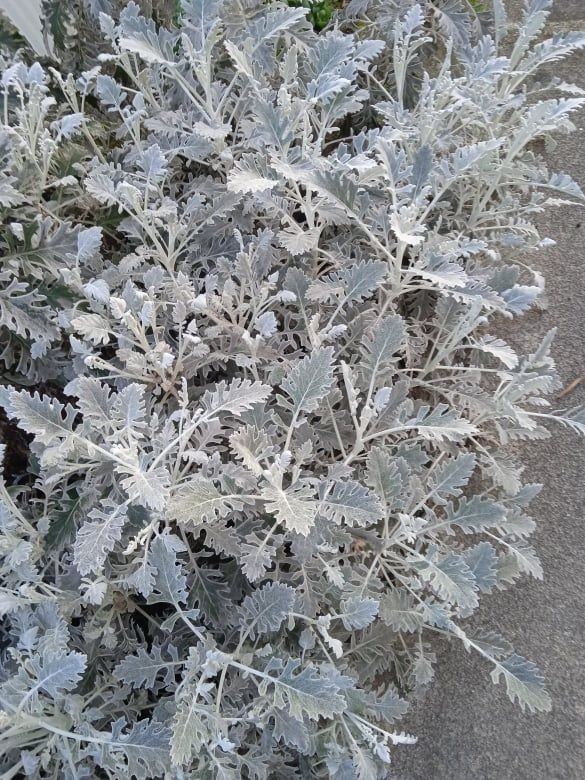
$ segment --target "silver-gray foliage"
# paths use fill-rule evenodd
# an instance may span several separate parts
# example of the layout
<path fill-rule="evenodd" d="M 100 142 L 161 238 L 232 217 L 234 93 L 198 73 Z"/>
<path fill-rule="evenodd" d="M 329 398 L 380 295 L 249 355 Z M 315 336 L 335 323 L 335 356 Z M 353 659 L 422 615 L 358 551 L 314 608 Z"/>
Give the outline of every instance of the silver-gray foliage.
<path fill-rule="evenodd" d="M 540 487 L 525 483 L 508 444 L 549 435 L 545 425 L 555 421 L 585 433 L 584 411 L 552 408 L 547 396 L 558 387 L 548 336 L 532 355 L 521 356 L 491 329 L 494 320 L 520 315 L 536 304 L 544 280 L 529 268 L 530 253 L 547 246 L 530 219 L 557 203 L 583 204 L 583 192 L 567 175 L 548 172 L 532 142 L 572 128 L 570 114 L 585 102 L 581 91 L 556 79 L 532 79 L 540 67 L 585 46 L 585 36 L 571 33 L 541 40 L 550 0 L 529 0 L 521 27 L 503 44 L 508 25 L 501 0 L 490 15 L 472 15 L 467 3 L 352 0 L 322 33 L 314 33 L 302 9 L 256 0 L 190 0 L 144 18 L 135 2 L 73 2 L 55 46 L 72 75 L 4 51 L 0 189 L 2 264 L 0 287 L 2 407 L 17 424 L 6 437 L 5 478 L 0 487 L 2 655 L 0 763 L 4 777 L 379 778 L 387 776 L 391 747 L 415 739 L 393 725 L 406 711 L 406 700 L 433 679 L 433 633 L 452 636 L 485 658 L 492 675 L 523 708 L 548 711 L 551 703 L 538 669 L 493 630 L 471 633 L 464 624 L 483 596 L 543 572 L 529 538 L 534 526 L 526 508 Z M 95 22 L 91 45 L 73 50 L 75 12 Z M 25 446 L 29 468 L 16 466 Z"/>

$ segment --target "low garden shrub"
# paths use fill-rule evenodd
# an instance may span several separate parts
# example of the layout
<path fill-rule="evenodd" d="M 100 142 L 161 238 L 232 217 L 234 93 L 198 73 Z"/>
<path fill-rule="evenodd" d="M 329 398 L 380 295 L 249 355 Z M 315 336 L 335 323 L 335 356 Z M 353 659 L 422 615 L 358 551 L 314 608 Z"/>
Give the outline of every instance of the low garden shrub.
<path fill-rule="evenodd" d="M 540 487 L 526 482 L 508 444 L 547 436 L 549 421 L 585 431 L 583 410 L 555 410 L 546 397 L 559 386 L 550 352 L 552 333 L 527 357 L 501 339 L 502 323 L 536 305 L 544 280 L 528 266 L 531 252 L 549 245 L 530 220 L 549 205 L 584 202 L 580 187 L 565 174 L 549 173 L 533 142 L 572 128 L 570 114 L 585 102 L 581 91 L 538 70 L 585 45 L 585 35 L 568 33 L 541 41 L 549 0 L 529 0 L 522 24 L 510 39 L 503 3 L 425 2 L 362 0 L 332 4 L 323 31 L 302 5 L 244 0 L 204 0 L 143 4 L 79 0 L 46 5 L 55 59 L 38 65 L 15 36 L 3 38 L 0 302 L 4 469 L 0 490 L 2 575 L 1 762 L 4 778 L 158 777 L 181 778 L 386 778 L 392 746 L 414 741 L 397 725 L 411 697 L 433 680 L 433 633 L 450 636 L 481 655 L 510 698 L 529 710 L 549 710 L 543 677 L 491 627 L 472 633 L 464 623 L 483 595 L 509 587 L 523 576 L 542 577 L 527 509 Z"/>

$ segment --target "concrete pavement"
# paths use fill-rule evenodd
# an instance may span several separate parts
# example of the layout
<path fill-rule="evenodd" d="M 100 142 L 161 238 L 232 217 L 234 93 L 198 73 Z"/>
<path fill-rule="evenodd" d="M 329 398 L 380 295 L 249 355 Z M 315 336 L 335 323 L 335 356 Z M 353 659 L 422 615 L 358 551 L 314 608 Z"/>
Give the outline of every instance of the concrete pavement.
<path fill-rule="evenodd" d="M 539 524 L 533 540 L 544 566 L 545 582 L 526 580 L 509 591 L 485 598 L 475 623 L 494 628 L 512 641 L 517 651 L 536 662 L 546 676 L 553 703 L 551 714 L 527 715 L 508 701 L 503 686 L 494 686 L 489 677 L 490 666 L 455 643 L 436 642 L 438 661 L 437 677 L 424 700 L 414 705 L 403 727 L 419 736 L 418 745 L 394 750 L 393 780 L 580 780 L 585 777 L 585 521 L 584 500 L 585 442 L 571 431 L 557 428 L 552 439 L 521 446 L 526 480 L 541 482 L 545 487 L 530 512 Z M 519 319 L 505 336 L 523 352 L 531 350 L 550 327 L 559 328 L 553 352 L 564 384 L 585 373 L 585 209 L 562 207 L 541 216 L 541 233 L 555 239 L 558 245 L 525 259 L 546 276 L 548 309 Z M 568 172 L 585 188 L 585 111 L 574 118 L 579 132 L 560 138 L 557 148 L 547 155 L 551 170 Z M 547 32 L 585 29 L 585 0 L 557 0 Z M 585 88 L 585 53 L 581 52 L 567 61 L 553 65 L 554 73 Z M 570 406 L 585 402 L 585 381 L 562 402 Z M 516 17 L 522 2 L 515 0 L 509 4 Z"/>

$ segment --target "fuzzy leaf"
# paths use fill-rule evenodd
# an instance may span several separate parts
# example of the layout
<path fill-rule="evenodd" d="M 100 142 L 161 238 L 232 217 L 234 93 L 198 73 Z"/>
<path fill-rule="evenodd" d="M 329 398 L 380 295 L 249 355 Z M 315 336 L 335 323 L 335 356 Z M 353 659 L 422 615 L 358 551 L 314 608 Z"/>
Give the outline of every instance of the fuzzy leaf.
<path fill-rule="evenodd" d="M 495 548 L 488 542 L 481 542 L 471 548 L 466 549 L 463 554 L 466 563 L 473 575 L 480 591 L 485 592 L 490 592 L 497 583 L 497 558 Z"/>
<path fill-rule="evenodd" d="M 96 573 L 102 570 L 108 553 L 112 551 L 117 541 L 121 539 L 122 531 L 127 519 L 126 507 L 109 504 L 105 504 L 103 509 L 94 509 L 89 513 L 90 521 L 86 521 L 78 531 L 74 546 L 74 562 L 80 574 Z"/>
<path fill-rule="evenodd" d="M 378 613 L 379 603 L 376 599 L 370 598 L 361 598 L 357 596 L 353 596 L 341 602 L 341 618 L 344 626 L 349 632 L 353 629 L 363 629 L 372 623 Z"/>
<path fill-rule="evenodd" d="M 223 497 L 215 486 L 212 480 L 196 474 L 174 494 L 169 503 L 168 512 L 170 517 L 181 523 L 196 527 L 217 517 L 224 517 L 232 505 L 230 501 L 231 497 Z"/>
<path fill-rule="evenodd" d="M 292 610 L 296 596 L 294 589 L 286 585 L 275 582 L 267 584 L 245 597 L 240 608 L 240 612 L 242 620 L 242 626 L 253 640 L 258 635 L 277 631 Z"/>
<path fill-rule="evenodd" d="M 326 301 L 338 296 L 348 304 L 362 300 L 378 289 L 387 273 L 388 268 L 386 263 L 378 262 L 362 262 L 354 265 L 350 268 L 330 274 L 311 284 L 307 292 L 307 297 L 312 300 Z"/>
<path fill-rule="evenodd" d="M 415 419 L 407 421 L 408 425 L 417 429 L 419 433 L 424 439 L 442 441 L 457 441 L 467 436 L 477 433 L 477 428 L 459 415 L 455 410 L 451 409 L 445 404 L 438 404 L 432 411 L 426 406 L 421 406 Z"/>
<path fill-rule="evenodd" d="M 31 395 L 25 391 L 8 390 L 0 387 L 0 402 L 9 417 L 17 418 L 23 430 L 35 436 L 36 440 L 45 445 L 50 445 L 57 441 L 67 440 L 73 432 L 73 423 L 76 413 L 75 409 L 69 405 L 64 405 L 58 401 L 47 396 L 41 396 L 37 393 Z"/>
<path fill-rule="evenodd" d="M 530 575 L 539 580 L 543 578 L 543 570 L 539 559 L 534 549 L 528 544 L 521 542 L 514 543 L 516 544 L 507 543 L 506 549 L 515 559 L 518 567 L 521 572 Z"/>
<path fill-rule="evenodd" d="M 439 597 L 448 602 L 453 602 L 465 609 L 478 607 L 477 586 L 474 575 L 463 557 L 456 553 L 450 552 L 446 556 L 438 558 L 431 553 L 428 554 L 424 564 L 417 566 L 421 577 L 430 584 Z"/>
<path fill-rule="evenodd" d="M 174 766 L 179 766 L 185 763 L 193 754 L 201 750 L 210 740 L 210 732 L 208 726 L 207 710 L 203 702 L 198 702 L 195 693 L 191 692 L 189 696 L 183 698 L 179 704 L 173 719 L 170 756 Z"/>
<path fill-rule="evenodd" d="M 357 482 L 350 480 L 336 482 L 333 488 L 320 503 L 320 512 L 326 517 L 336 523 L 345 523 L 351 526 L 364 526 L 376 523 L 382 516 L 382 507 L 376 495 Z"/>
<path fill-rule="evenodd" d="M 514 653 L 503 661 L 497 661 L 491 676 L 494 683 L 498 683 L 503 676 L 508 696 L 512 702 L 518 701 L 522 709 L 528 708 L 531 712 L 540 711 L 548 712 L 552 708 L 551 700 L 544 686 L 544 679 L 534 663 Z"/>
<path fill-rule="evenodd" d="M 233 380 L 228 384 L 223 381 L 218 383 L 214 391 L 208 391 L 203 395 L 202 405 L 209 416 L 221 413 L 229 413 L 236 416 L 240 416 L 245 411 L 252 409 L 255 405 L 265 402 L 271 392 L 271 388 L 259 382 L 251 382 L 250 380 L 237 378 Z"/>
<path fill-rule="evenodd" d="M 30 664 L 36 679 L 33 686 L 26 694 L 28 699 L 36 690 L 42 690 L 53 697 L 57 697 L 61 691 L 72 691 L 78 684 L 85 670 L 88 658 L 82 653 L 73 652 L 66 655 L 48 655 L 35 659 L 31 659 Z"/>
<path fill-rule="evenodd" d="M 449 524 L 455 525 L 467 533 L 478 533 L 485 530 L 501 526 L 505 520 L 505 508 L 500 504 L 476 495 L 469 500 L 465 497 L 461 497 L 456 510 L 451 503 L 447 505 L 447 516 Z"/>
<path fill-rule="evenodd" d="M 302 411 L 307 412 L 313 412 L 332 386 L 333 382 L 333 367 L 332 363 L 333 353 L 333 348 L 329 347 L 316 350 L 296 363 L 285 379 L 281 384 L 281 389 L 289 396 L 290 400 L 287 405 L 295 415 Z"/>
<path fill-rule="evenodd" d="M 429 484 L 432 490 L 433 499 L 438 503 L 442 504 L 446 503 L 444 498 L 452 496 L 460 496 L 462 492 L 461 488 L 467 484 L 475 467 L 475 455 L 472 453 L 463 453 L 453 458 L 448 460 L 439 466 L 433 473 L 429 479 Z"/>
<path fill-rule="evenodd" d="M 282 670 L 278 670 L 276 676 L 271 675 L 263 680 L 259 688 L 261 694 L 266 693 L 268 689 L 272 688 L 274 702 L 276 706 L 282 709 L 286 708 L 292 717 L 301 722 L 305 716 L 314 721 L 322 717 L 330 718 L 344 711 L 346 706 L 344 698 L 340 693 L 339 682 L 332 670 L 325 667 L 317 668 L 313 666 L 306 666 L 296 673 L 300 666 L 300 661 L 289 658 Z"/>
<path fill-rule="evenodd" d="M 187 602 L 186 578 L 182 567 L 177 558 L 177 551 L 183 549 L 183 543 L 176 537 L 169 535 L 156 537 L 150 548 L 150 563 L 156 569 L 154 590 L 147 599 L 148 604 L 157 603 L 167 603 L 176 605 Z"/>
<path fill-rule="evenodd" d="M 278 182 L 277 178 L 267 176 L 265 171 L 262 170 L 251 155 L 247 155 L 242 158 L 232 170 L 229 175 L 227 184 L 228 190 L 238 193 L 254 193 L 269 190 L 276 186 Z"/>
<path fill-rule="evenodd" d="M 308 535 L 315 521 L 319 505 L 315 499 L 312 489 L 304 485 L 294 485 L 286 490 L 281 490 L 273 486 L 268 486 L 262 489 L 262 496 L 266 502 L 266 509 L 269 513 L 274 514 L 280 523 L 290 530 L 303 535 Z"/>
<path fill-rule="evenodd" d="M 371 337 L 367 337 L 363 340 L 364 352 L 364 369 L 373 382 L 378 373 L 389 364 L 397 360 L 396 353 L 403 348 L 405 337 L 404 322 L 400 316 L 394 315 L 383 319 L 376 325 Z"/>
<path fill-rule="evenodd" d="M 157 720 L 138 720 L 132 723 L 129 731 L 124 732 L 125 722 L 123 718 L 113 722 L 111 735 L 105 735 L 100 746 L 91 746 L 97 764 L 112 771 L 142 780 L 162 775 L 169 770 L 169 747 L 170 729 Z"/>
<path fill-rule="evenodd" d="M 144 647 L 139 646 L 135 655 L 127 655 L 114 669 L 114 676 L 123 683 L 138 689 L 145 687 L 150 689 L 154 689 L 156 678 L 164 673 L 169 679 L 169 671 L 171 671 L 171 680 L 174 675 L 173 666 L 169 667 L 169 661 L 162 657 L 161 647 L 154 644 L 148 653 Z"/>
<path fill-rule="evenodd" d="M 403 473 L 396 459 L 393 459 L 387 451 L 379 447 L 372 447 L 367 457 L 367 484 L 372 488 L 387 507 L 391 507 L 400 495 L 404 487 L 403 482 Z"/>
<path fill-rule="evenodd" d="M 396 631 L 411 633 L 419 630 L 423 624 L 423 615 L 417 607 L 413 596 L 407 591 L 397 589 L 386 594 L 381 598 L 380 603 L 379 612 L 381 620 Z"/>

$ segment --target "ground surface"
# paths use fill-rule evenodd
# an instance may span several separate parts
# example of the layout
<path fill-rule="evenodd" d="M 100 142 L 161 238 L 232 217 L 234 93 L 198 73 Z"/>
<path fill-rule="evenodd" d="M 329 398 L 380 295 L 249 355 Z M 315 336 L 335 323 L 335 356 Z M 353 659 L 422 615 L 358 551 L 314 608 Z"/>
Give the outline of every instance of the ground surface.
<path fill-rule="evenodd" d="M 552 439 L 523 446 L 526 480 L 542 482 L 545 486 L 531 513 L 539 523 L 534 541 L 545 569 L 545 582 L 528 581 L 485 602 L 478 617 L 482 625 L 494 627 L 513 642 L 519 653 L 535 660 L 545 673 L 554 704 L 552 714 L 526 715 L 508 701 L 502 687 L 491 684 L 488 665 L 456 646 L 436 645 L 439 658 L 437 678 L 426 699 L 414 706 L 404 727 L 419 736 L 418 745 L 395 752 L 393 780 L 580 780 L 585 777 L 585 445 L 573 432 L 556 429 Z M 547 279 L 549 310 L 519 320 L 506 337 L 525 352 L 535 346 L 539 337 L 555 325 L 558 329 L 554 353 L 565 385 L 585 373 L 585 209 L 562 208 L 541 217 L 541 233 L 556 239 L 557 245 L 528 259 Z M 551 169 L 566 171 L 585 187 L 585 111 L 575 119 L 579 132 L 561 139 L 556 149 L 548 155 Z M 585 28 L 585 0 L 557 0 L 547 32 Z M 556 74 L 585 88 L 585 52 L 554 66 Z M 563 402 L 572 405 L 585 402 L 585 381 Z M 513 12 L 522 6 L 521 0 L 512 0 Z"/>

